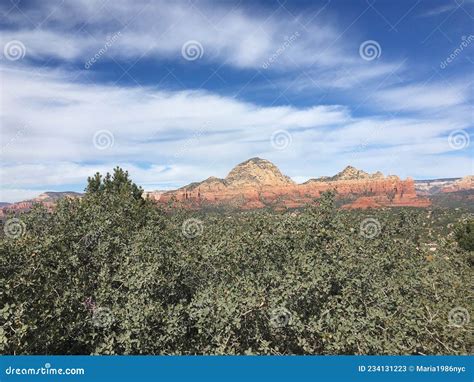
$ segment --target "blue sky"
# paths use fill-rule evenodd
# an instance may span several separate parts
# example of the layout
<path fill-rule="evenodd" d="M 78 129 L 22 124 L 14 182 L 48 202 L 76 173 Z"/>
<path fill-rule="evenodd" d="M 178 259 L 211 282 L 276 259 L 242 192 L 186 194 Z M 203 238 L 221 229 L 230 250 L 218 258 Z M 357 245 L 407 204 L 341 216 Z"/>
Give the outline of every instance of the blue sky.
<path fill-rule="evenodd" d="M 119 165 L 129 170 L 133 179 L 147 190 L 175 188 L 213 175 L 223 177 L 236 164 L 256 155 L 270 160 L 298 183 L 320 175 L 332 175 L 349 164 L 370 172 L 378 171 L 416 179 L 473 175 L 473 125 L 474 0 L 419 0 L 234 1 L 49 1 L 4 0 L 0 6 L 1 152 L 1 178 L 0 201 L 16 201 L 32 197 L 43 191 L 83 190 L 86 177 L 97 171 L 106 172 Z"/>

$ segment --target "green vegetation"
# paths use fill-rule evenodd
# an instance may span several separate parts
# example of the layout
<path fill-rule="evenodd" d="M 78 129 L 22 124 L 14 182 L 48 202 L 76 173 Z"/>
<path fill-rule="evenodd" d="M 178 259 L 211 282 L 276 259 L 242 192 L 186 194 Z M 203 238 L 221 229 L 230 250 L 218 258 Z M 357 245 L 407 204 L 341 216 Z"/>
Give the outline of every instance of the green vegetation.
<path fill-rule="evenodd" d="M 468 251 L 474 251 L 474 218 L 462 223 L 458 227 L 456 231 L 456 238 L 460 247 Z"/>
<path fill-rule="evenodd" d="M 463 211 L 405 209 L 368 211 L 342 211 L 335 208 L 333 194 L 325 194 L 318 207 L 280 213 L 261 211 L 229 214 L 176 212 L 166 213 L 141 197 L 142 190 L 131 182 L 126 173 L 117 168 L 112 176 L 91 178 L 84 197 L 79 200 L 61 200 L 52 213 L 37 205 L 32 211 L 5 222 L 5 234 L 0 239 L 0 351 L 6 354 L 468 354 L 472 348 L 469 317 L 472 305 L 469 295 L 472 288 L 472 222 L 456 235 L 444 223 L 448 214 L 453 224 L 464 219 Z"/>

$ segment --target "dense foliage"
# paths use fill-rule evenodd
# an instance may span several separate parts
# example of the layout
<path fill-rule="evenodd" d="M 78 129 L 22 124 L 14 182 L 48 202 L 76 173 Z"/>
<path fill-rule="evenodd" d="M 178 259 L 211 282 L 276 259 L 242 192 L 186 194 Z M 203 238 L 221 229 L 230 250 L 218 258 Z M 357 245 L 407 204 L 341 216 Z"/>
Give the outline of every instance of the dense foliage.
<path fill-rule="evenodd" d="M 0 351 L 7 354 L 466 354 L 471 350 L 469 312 L 473 309 L 469 296 L 472 284 L 469 247 L 458 245 L 454 234 L 438 235 L 432 212 L 418 209 L 377 210 L 368 212 L 335 210 L 333 194 L 324 195 L 319 206 L 282 213 L 263 211 L 222 214 L 213 213 L 199 214 L 182 211 L 166 213 L 141 197 L 142 191 L 130 181 L 126 172 L 117 168 L 112 176 L 91 178 L 84 197 L 79 200 L 62 200 L 52 212 L 40 206 L 16 218 L 21 232 L 6 234 L 0 239 Z"/>
<path fill-rule="evenodd" d="M 461 248 L 470 251 L 474 251 L 474 220 L 469 220 L 469 221 L 461 223 L 458 227 L 456 231 L 456 238 Z"/>

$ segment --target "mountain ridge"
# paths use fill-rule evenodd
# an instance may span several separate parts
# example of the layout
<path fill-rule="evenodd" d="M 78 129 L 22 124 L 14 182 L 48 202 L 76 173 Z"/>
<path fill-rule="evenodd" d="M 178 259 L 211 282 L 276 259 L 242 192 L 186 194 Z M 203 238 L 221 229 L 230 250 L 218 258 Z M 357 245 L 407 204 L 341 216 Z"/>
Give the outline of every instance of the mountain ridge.
<path fill-rule="evenodd" d="M 153 192 L 149 192 L 148 196 L 162 206 L 179 205 L 186 208 L 197 209 L 212 207 L 230 207 L 240 209 L 253 209 L 271 207 L 278 209 L 287 208 L 294 208 L 314 203 L 316 199 L 320 197 L 322 192 L 332 190 L 337 192 L 343 208 L 369 208 L 402 206 L 427 207 L 432 203 L 425 195 L 418 195 L 413 178 L 402 180 L 396 175 L 385 175 L 379 171 L 371 174 L 349 165 L 334 176 L 328 177 L 313 178 L 303 183 L 298 184 L 285 175 L 270 161 L 258 157 L 254 157 L 238 164 L 232 169 L 225 178 L 210 177 L 200 182 L 194 182 L 178 189 L 159 193 L 154 197 Z M 464 181 L 456 190 L 466 186 Z M 450 186 L 452 182 L 447 182 L 443 186 Z"/>
<path fill-rule="evenodd" d="M 156 199 L 152 192 L 147 195 L 161 205 L 177 204 L 189 208 L 196 209 L 208 207 L 230 207 L 240 209 L 253 209 L 266 207 L 283 208 L 291 208 L 313 203 L 324 191 L 333 190 L 341 194 L 358 200 L 359 207 L 363 208 L 390 205 L 429 205 L 427 200 L 417 200 L 413 180 L 402 181 L 396 176 L 385 177 L 381 172 L 370 174 L 349 165 L 334 176 L 310 180 L 302 184 L 298 184 L 282 173 L 272 162 L 255 156 L 233 167 L 225 178 L 210 177 L 200 182 L 194 182 L 179 189 L 157 194 Z M 359 200 L 363 195 L 367 199 Z"/>
<path fill-rule="evenodd" d="M 291 208 L 313 203 L 323 191 L 336 190 L 341 199 L 348 199 L 347 203 L 342 206 L 346 208 L 362 208 L 392 206 L 427 206 L 431 203 L 427 197 L 440 193 L 447 193 L 473 190 L 474 176 L 470 175 L 462 178 L 452 178 L 416 181 L 410 178 L 402 180 L 396 175 L 385 175 L 379 171 L 371 174 L 349 165 L 333 176 L 325 176 L 310 179 L 303 183 L 298 184 L 282 173 L 276 165 L 265 159 L 254 157 L 235 165 L 224 178 L 210 177 L 199 182 L 194 182 L 174 190 L 162 191 L 145 191 L 144 196 L 162 205 L 176 203 L 193 209 L 211 206 L 230 206 L 245 209 L 261 208 L 269 206 L 280 208 Z M 74 198 L 81 197 L 81 193 L 69 191 L 63 192 L 45 192 L 32 199 L 0 206 L 0 217 L 7 211 L 24 210 L 30 209 L 34 203 L 40 203 L 52 208 L 59 199 L 66 197 Z"/>

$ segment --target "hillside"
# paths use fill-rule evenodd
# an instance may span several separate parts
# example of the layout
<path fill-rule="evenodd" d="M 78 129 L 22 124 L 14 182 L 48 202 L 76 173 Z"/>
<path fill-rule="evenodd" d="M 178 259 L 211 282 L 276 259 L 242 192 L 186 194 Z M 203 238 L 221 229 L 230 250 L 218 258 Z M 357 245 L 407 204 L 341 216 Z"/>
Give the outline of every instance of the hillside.
<path fill-rule="evenodd" d="M 380 172 L 370 174 L 349 165 L 335 176 L 312 179 L 302 184 L 297 184 L 279 170 L 277 166 L 267 160 L 259 158 L 252 158 L 235 166 L 224 179 L 211 177 L 201 182 L 192 183 L 177 190 L 160 193 L 159 203 L 163 205 L 176 204 L 192 209 L 209 208 L 221 208 L 254 209 L 268 207 L 280 209 L 301 207 L 308 204 L 313 204 L 315 199 L 319 198 L 322 192 L 332 190 L 337 192 L 339 200 L 344 208 L 360 208 L 394 206 L 410 206 L 425 207 L 430 204 L 429 199 L 417 197 L 413 179 L 401 180 L 395 176 L 386 177 Z M 152 198 L 154 193 L 148 193 Z"/>
<path fill-rule="evenodd" d="M 153 200 L 159 205 L 169 208 L 180 206 L 189 209 L 230 209 L 247 210 L 263 208 L 281 209 L 298 208 L 315 203 L 322 193 L 331 190 L 337 192 L 337 205 L 346 209 L 358 209 L 392 207 L 427 207 L 431 205 L 443 207 L 454 207 L 469 206 L 474 199 L 474 177 L 454 178 L 426 180 L 401 179 L 394 175 L 386 176 L 379 171 L 372 174 L 348 165 L 341 171 L 333 176 L 324 176 L 310 179 L 299 185 L 282 173 L 276 165 L 265 159 L 254 157 L 234 166 L 225 178 L 210 177 L 202 181 L 191 183 L 176 190 L 168 191 L 161 190 L 144 192 L 143 197 Z M 0 218 L 9 211 L 13 213 L 28 210 L 36 203 L 44 204 L 47 208 L 52 208 L 60 198 L 80 198 L 82 194 L 75 192 L 46 192 L 32 199 L 16 203 L 3 203 L 0 207 Z"/>

